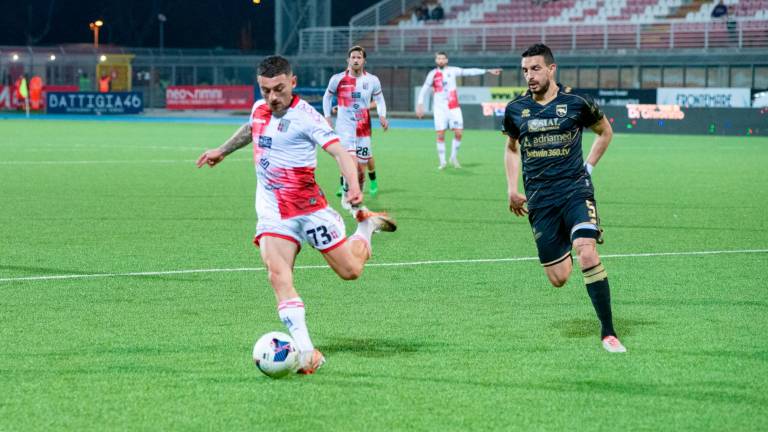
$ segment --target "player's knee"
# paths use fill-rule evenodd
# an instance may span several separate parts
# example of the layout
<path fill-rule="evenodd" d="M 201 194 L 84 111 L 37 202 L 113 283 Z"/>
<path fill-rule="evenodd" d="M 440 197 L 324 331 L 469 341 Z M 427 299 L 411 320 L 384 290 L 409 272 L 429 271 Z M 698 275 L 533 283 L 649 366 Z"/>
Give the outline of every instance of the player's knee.
<path fill-rule="evenodd" d="M 567 276 L 557 275 L 548 275 L 550 282 L 554 287 L 559 288 L 566 284 L 568 278 Z"/>
<path fill-rule="evenodd" d="M 461 140 L 462 138 L 462 131 L 460 130 L 456 130 L 454 134 L 456 140 Z"/>
<path fill-rule="evenodd" d="M 341 269 L 337 269 L 337 274 L 344 280 L 350 281 L 358 279 L 362 275 L 363 271 L 363 265 L 350 265 L 352 266 L 347 266 Z"/>
<path fill-rule="evenodd" d="M 589 268 L 599 264 L 600 260 L 596 248 L 594 239 L 577 239 L 574 243 L 574 247 L 576 248 L 581 268 Z"/>
<path fill-rule="evenodd" d="M 290 270 L 272 266 L 268 266 L 268 277 L 271 285 L 276 289 L 278 289 L 284 285 L 289 284 L 291 279 L 291 274 Z"/>

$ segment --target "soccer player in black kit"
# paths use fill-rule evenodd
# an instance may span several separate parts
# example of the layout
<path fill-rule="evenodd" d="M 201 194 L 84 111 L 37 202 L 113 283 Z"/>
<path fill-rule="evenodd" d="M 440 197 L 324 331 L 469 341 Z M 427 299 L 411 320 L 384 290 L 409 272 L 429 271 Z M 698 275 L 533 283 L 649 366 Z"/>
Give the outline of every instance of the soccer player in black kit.
<path fill-rule="evenodd" d="M 612 137 L 612 128 L 595 102 L 590 97 L 577 95 L 555 81 L 556 67 L 551 50 L 543 44 L 535 44 L 522 53 L 522 71 L 530 90 L 509 103 L 504 114 L 503 129 L 507 137 L 505 160 L 510 210 L 517 216 L 528 214 L 541 263 L 552 285 L 559 287 L 564 285 L 571 273 L 573 265 L 571 250 L 576 250 L 588 293 L 601 324 L 602 345 L 608 352 L 619 353 L 626 352 L 613 327 L 609 285 L 606 271 L 600 260 L 596 246 L 602 239 L 591 177 L 591 172 L 606 150 Z M 589 127 L 597 136 L 585 162 L 582 153 L 582 130 Z M 521 160 L 525 194 L 518 193 L 518 182 Z"/>

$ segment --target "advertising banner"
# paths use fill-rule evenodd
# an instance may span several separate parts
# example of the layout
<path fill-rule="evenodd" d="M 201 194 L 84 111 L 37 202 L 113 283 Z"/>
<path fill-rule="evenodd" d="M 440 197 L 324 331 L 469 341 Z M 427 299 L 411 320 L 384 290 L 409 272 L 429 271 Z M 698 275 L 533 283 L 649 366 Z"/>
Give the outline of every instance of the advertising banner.
<path fill-rule="evenodd" d="M 506 102 L 514 98 L 515 89 L 523 89 L 524 92 L 526 88 L 508 87 L 499 87 L 459 86 L 457 89 L 457 94 L 460 105 L 481 105 L 493 101 Z M 433 97 L 431 90 L 427 95 L 424 105 L 427 112 L 431 112 L 432 101 Z M 414 87 L 414 110 L 418 101 L 418 95 L 422 86 Z"/>
<path fill-rule="evenodd" d="M 13 110 L 24 109 L 24 99 L 19 99 L 13 86 L 4 86 L 0 85 L 0 110 Z M 42 102 L 45 103 L 45 94 L 48 92 L 75 92 L 78 90 L 78 86 L 53 85 L 43 85 L 43 93 Z"/>
<path fill-rule="evenodd" d="M 137 114 L 143 111 L 143 95 L 139 92 L 112 92 L 108 93 L 88 92 L 48 92 L 46 96 L 47 113 L 60 114 Z"/>
<path fill-rule="evenodd" d="M 294 89 L 294 93 L 307 102 L 322 114 L 323 114 L 323 109 L 322 105 L 323 97 L 325 93 L 326 88 L 312 87 L 298 87 Z M 336 105 L 335 97 L 331 105 Z"/>
<path fill-rule="evenodd" d="M 218 109 L 237 109 L 250 110 L 254 102 L 254 86 L 169 86 L 166 90 L 166 108 L 172 110 Z"/>
<path fill-rule="evenodd" d="M 622 106 L 644 104 L 657 104 L 657 89 L 612 89 L 608 90 L 600 89 L 573 89 L 572 93 L 583 95 L 590 95 L 599 106 Z"/>
<path fill-rule="evenodd" d="M 747 108 L 751 106 L 751 88 L 659 88 L 657 91 L 657 103 L 661 105 L 678 105 L 682 107 L 725 108 Z"/>

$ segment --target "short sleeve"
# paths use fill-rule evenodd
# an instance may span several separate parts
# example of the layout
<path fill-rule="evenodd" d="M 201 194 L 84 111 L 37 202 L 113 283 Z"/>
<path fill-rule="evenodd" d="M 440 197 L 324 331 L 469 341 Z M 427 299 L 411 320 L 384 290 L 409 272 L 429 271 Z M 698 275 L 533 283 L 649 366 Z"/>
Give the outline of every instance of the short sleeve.
<path fill-rule="evenodd" d="M 310 119 L 307 126 L 307 133 L 310 139 L 314 144 L 323 148 L 324 149 L 335 142 L 339 142 L 340 141 L 338 136 L 319 113 L 314 108 L 307 106 L 312 110 L 314 115 L 309 115 Z"/>
<path fill-rule="evenodd" d="M 595 101 L 588 95 L 583 95 L 584 104 L 581 109 L 579 115 L 579 122 L 581 126 L 588 128 L 595 125 L 598 122 L 605 116 Z"/>
<path fill-rule="evenodd" d="M 511 138 L 515 139 L 519 138 L 520 131 L 518 127 L 514 121 L 514 112 L 512 103 L 509 103 L 506 108 L 502 124 L 502 132 Z"/>

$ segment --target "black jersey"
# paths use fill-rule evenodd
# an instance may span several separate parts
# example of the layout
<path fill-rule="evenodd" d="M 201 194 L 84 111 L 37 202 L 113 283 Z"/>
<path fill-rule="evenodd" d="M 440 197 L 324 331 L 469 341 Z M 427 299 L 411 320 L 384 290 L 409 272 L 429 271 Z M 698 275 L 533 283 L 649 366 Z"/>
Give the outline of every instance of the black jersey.
<path fill-rule="evenodd" d="M 590 177 L 585 170 L 582 151 L 582 132 L 585 127 L 591 127 L 603 118 L 603 114 L 597 105 L 589 96 L 572 94 L 571 89 L 558 84 L 559 90 L 555 99 L 544 106 L 534 101 L 530 91 L 513 100 L 507 105 L 503 122 L 504 133 L 519 141 L 521 155 L 524 186 L 529 208 L 545 207 L 558 204 L 574 194 L 582 194 L 586 198 L 592 197 L 594 193 Z"/>

